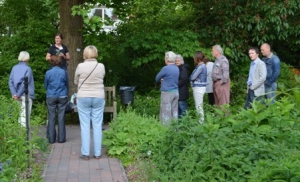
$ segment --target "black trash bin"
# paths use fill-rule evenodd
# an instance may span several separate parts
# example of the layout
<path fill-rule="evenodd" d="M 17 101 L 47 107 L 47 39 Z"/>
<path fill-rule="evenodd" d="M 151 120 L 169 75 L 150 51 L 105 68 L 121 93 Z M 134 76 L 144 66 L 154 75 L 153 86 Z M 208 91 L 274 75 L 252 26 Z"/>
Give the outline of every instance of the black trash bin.
<path fill-rule="evenodd" d="M 134 92 L 135 86 L 122 86 L 120 87 L 121 97 L 121 103 L 126 106 L 129 105 L 127 104 L 133 105 L 134 101 Z"/>

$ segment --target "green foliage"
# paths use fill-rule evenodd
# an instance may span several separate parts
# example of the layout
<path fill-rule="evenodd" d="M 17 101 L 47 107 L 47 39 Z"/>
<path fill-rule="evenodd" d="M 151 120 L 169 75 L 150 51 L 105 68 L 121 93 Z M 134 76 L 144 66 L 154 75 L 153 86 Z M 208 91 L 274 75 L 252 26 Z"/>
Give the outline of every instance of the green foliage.
<path fill-rule="evenodd" d="M 181 54 L 185 57 L 192 57 L 195 51 L 200 49 L 197 39 L 197 35 L 190 31 L 175 30 L 167 28 L 159 30 L 151 31 L 146 34 L 143 32 L 136 33 L 132 35 L 126 35 L 133 37 L 129 40 L 126 36 L 126 42 L 124 42 L 123 47 L 123 51 L 131 54 L 132 64 L 135 66 L 139 66 L 147 63 L 156 61 L 157 63 L 162 62 L 158 65 L 163 65 L 164 57 L 164 53 L 170 50 Z"/>
<path fill-rule="evenodd" d="M 256 0 L 250 2 L 245 0 L 239 1 L 230 0 L 225 3 L 220 3 L 217 1 L 202 1 L 194 5 L 195 11 L 194 15 L 199 27 L 205 27 L 205 31 L 199 30 L 200 41 L 206 44 L 218 43 L 224 45 L 232 50 L 232 57 L 235 62 L 239 61 L 244 51 L 250 46 L 255 46 L 260 45 L 264 42 L 268 42 L 272 44 L 274 49 L 280 52 L 285 52 L 288 50 L 299 50 L 299 41 L 296 37 L 299 33 L 299 28 L 300 24 L 297 20 L 299 16 L 299 2 L 295 0 L 289 1 L 272 1 L 272 3 L 263 1 Z M 296 57 L 294 56 L 290 62 L 292 61 L 296 63 Z"/>
<path fill-rule="evenodd" d="M 280 74 L 278 78 L 278 87 L 280 91 L 284 91 L 288 89 L 294 88 L 298 86 L 299 86 L 299 82 L 297 82 L 297 77 L 292 70 L 292 69 L 291 65 L 287 64 L 288 63 L 281 62 Z"/>
<path fill-rule="evenodd" d="M 0 113 L 0 163 L 4 164 L 2 173 L 0 171 L 0 181 L 11 181 L 15 180 L 19 181 L 23 181 L 24 175 L 27 171 L 28 166 L 30 165 L 32 169 L 32 173 L 28 177 L 33 181 L 40 181 L 40 174 L 43 166 L 39 166 L 40 164 L 33 163 L 29 153 L 30 150 L 32 155 L 39 150 L 47 151 L 47 147 L 48 143 L 45 139 L 37 137 L 36 132 L 36 125 L 32 125 L 32 139 L 28 143 L 26 139 L 27 135 L 26 128 L 22 127 L 18 122 L 20 111 L 20 107 L 18 103 L 12 99 L 8 99 L 0 95 L 1 108 Z"/>
<path fill-rule="evenodd" d="M 240 109 L 228 116 L 225 109 L 212 108 L 205 104 L 206 119 L 204 125 L 199 125 L 198 119 L 192 109 L 189 109 L 189 114 L 178 123 L 174 122 L 169 129 L 160 127 L 154 129 L 155 135 L 159 135 L 159 141 L 156 137 L 155 144 L 146 147 L 135 141 L 138 137 L 147 144 L 147 139 L 134 133 L 151 129 L 154 127 L 144 124 L 145 119 L 133 112 L 121 112 L 120 117 L 120 121 L 111 123 L 113 130 L 109 131 L 109 137 L 105 140 L 109 140 L 108 149 L 113 148 L 112 155 L 120 157 L 126 165 L 134 163 L 135 169 L 129 176 L 139 181 L 253 181 L 258 182 L 279 180 L 286 181 L 298 181 L 300 177 L 298 164 L 300 159 L 299 147 L 300 137 L 300 131 L 299 108 L 300 104 L 299 93 L 300 88 L 293 88 L 284 92 L 280 91 L 278 93 L 280 100 L 273 105 L 269 106 L 269 101 L 264 105 L 254 102 L 252 109 L 246 110 Z M 155 108 L 154 100 L 159 101 L 158 93 L 151 92 L 152 99 L 142 102 L 147 106 L 143 108 L 143 113 L 152 113 L 145 110 L 151 110 Z M 125 153 L 130 159 L 123 156 Z M 163 132 L 158 130 L 163 128 Z M 143 107 L 138 105 L 137 108 Z"/>
<path fill-rule="evenodd" d="M 134 103 L 133 107 L 135 111 L 136 114 L 150 116 L 156 119 L 159 113 L 160 105 L 160 96 L 161 94 L 159 90 L 151 90 L 151 91 L 146 94 L 148 95 L 141 95 L 137 93 L 135 93 Z"/>
<path fill-rule="evenodd" d="M 41 101 L 45 99 L 45 90 L 43 86 L 44 76 L 45 72 L 49 68 L 49 64 L 45 60 L 46 53 L 50 45 L 53 41 L 54 35 L 57 31 L 58 17 L 58 1 L 52 0 L 40 1 L 42 0 L 22 0 L 18 1 L 12 0 L 5 0 L 0 6 L 0 40 L 1 44 L 0 49 L 0 70 L 2 74 L 0 76 L 0 85 L 3 95 L 10 96 L 10 93 L 8 87 L 8 77 L 13 65 L 19 63 L 17 59 L 20 51 L 27 51 L 30 55 L 30 60 L 29 65 L 32 69 L 35 82 L 36 101 Z"/>
<path fill-rule="evenodd" d="M 166 128 L 163 127 L 155 118 L 147 116 L 137 115 L 132 109 L 128 109 L 119 113 L 117 118 L 109 124 L 109 129 L 104 132 L 104 137 L 103 144 L 107 147 L 107 151 L 109 155 L 116 157 L 122 160 L 122 163 L 126 166 L 131 163 L 139 157 L 139 154 L 145 154 L 150 151 L 156 146 L 158 142 L 164 134 Z"/>
<path fill-rule="evenodd" d="M 282 180 L 287 181 L 297 181 L 300 177 L 298 164 L 300 157 L 298 144 L 300 141 L 300 128 L 299 111 L 295 106 L 294 98 L 291 94 L 290 97 L 284 97 L 274 105 L 267 107 L 258 103 L 253 104 L 253 109 L 247 110 L 243 110 L 239 113 L 225 117 L 222 110 L 215 109 L 215 113 L 221 113 L 216 115 L 211 113 L 206 112 L 206 121 L 203 125 L 199 125 L 197 119 L 187 118 L 178 125 L 174 124 L 166 134 L 164 139 L 160 140 L 156 150 L 159 151 L 150 158 L 155 168 L 148 181 L 156 180 L 161 181 L 264 181 Z"/>
<path fill-rule="evenodd" d="M 47 107 L 45 102 L 40 102 L 42 103 L 33 103 L 34 107 L 35 106 L 32 110 L 31 116 L 34 118 L 31 122 L 33 124 L 38 126 L 39 125 L 45 125 L 47 120 Z"/>

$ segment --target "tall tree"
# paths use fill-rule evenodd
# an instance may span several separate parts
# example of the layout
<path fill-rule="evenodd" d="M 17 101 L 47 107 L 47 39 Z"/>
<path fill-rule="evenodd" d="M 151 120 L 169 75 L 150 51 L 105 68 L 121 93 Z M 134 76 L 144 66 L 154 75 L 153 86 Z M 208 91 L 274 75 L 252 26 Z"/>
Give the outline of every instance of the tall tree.
<path fill-rule="evenodd" d="M 72 13 L 72 7 L 76 5 L 80 5 L 84 3 L 84 0 L 59 0 L 59 7 L 60 21 L 59 28 L 60 26 L 60 31 L 64 36 L 64 44 L 68 47 L 71 58 L 70 62 L 69 60 L 68 71 L 70 83 L 69 95 L 73 94 L 72 93 L 77 91 L 76 87 L 74 84 L 74 76 L 75 70 L 79 62 L 83 60 L 83 31 L 82 33 L 83 27 L 83 21 L 82 16 L 77 15 L 73 16 Z"/>

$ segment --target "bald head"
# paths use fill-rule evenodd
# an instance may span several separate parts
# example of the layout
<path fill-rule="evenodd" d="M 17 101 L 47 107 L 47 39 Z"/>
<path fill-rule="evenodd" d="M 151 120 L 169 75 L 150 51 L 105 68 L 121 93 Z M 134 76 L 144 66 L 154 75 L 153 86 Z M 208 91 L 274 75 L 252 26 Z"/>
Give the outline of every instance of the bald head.
<path fill-rule="evenodd" d="M 264 42 L 261 46 L 261 52 L 263 56 L 268 57 L 271 53 L 271 48 L 269 44 L 265 43 Z"/>

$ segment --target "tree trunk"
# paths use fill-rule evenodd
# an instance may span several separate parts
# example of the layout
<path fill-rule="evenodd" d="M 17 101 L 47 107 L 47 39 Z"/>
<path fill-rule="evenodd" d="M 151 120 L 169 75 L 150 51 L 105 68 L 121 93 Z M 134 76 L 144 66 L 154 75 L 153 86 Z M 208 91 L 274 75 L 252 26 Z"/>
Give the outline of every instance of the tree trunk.
<path fill-rule="evenodd" d="M 84 0 L 59 0 L 59 4 L 60 24 L 60 33 L 62 33 L 64 37 L 63 42 L 68 48 L 71 59 L 68 63 L 68 69 L 67 67 L 69 77 L 70 87 L 69 92 L 69 96 L 70 96 L 75 92 L 77 92 L 77 88 L 74 83 L 74 76 L 77 65 L 83 60 L 83 37 L 82 33 L 83 25 L 83 20 L 81 16 L 75 15 L 77 16 L 72 16 L 72 12 L 71 8 L 75 5 L 78 5 L 83 4 Z"/>

